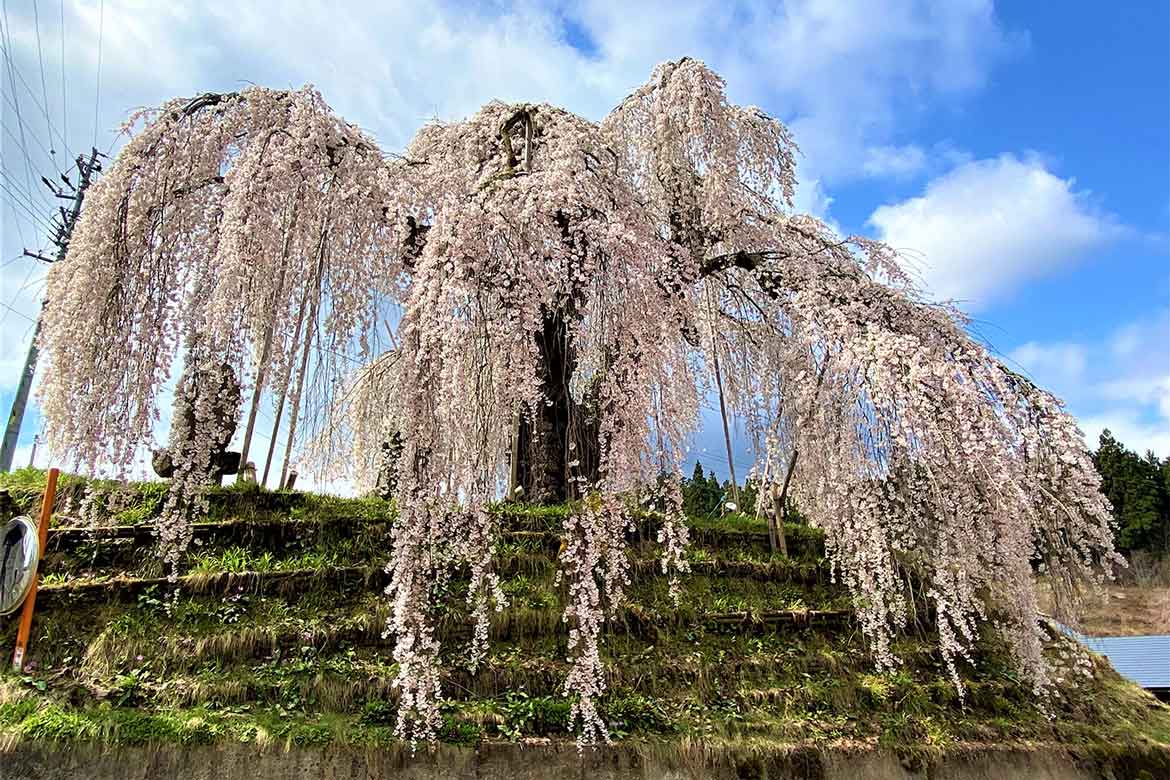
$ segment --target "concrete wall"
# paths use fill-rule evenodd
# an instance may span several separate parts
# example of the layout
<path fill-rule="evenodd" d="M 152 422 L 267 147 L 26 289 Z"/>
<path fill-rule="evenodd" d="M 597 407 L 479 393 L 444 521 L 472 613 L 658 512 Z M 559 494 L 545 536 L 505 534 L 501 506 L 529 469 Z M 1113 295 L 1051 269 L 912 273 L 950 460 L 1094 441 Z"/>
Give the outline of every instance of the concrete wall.
<path fill-rule="evenodd" d="M 857 750 L 804 748 L 777 752 L 769 756 L 719 760 L 713 764 L 697 759 L 682 767 L 677 759 L 659 760 L 628 748 L 599 749 L 580 756 L 572 745 L 544 745 L 486 744 L 477 749 L 444 747 L 433 753 L 421 749 L 416 757 L 391 751 L 336 749 L 260 750 L 251 745 L 101 749 L 95 746 L 16 743 L 0 750 L 0 780 L 333 780 L 548 780 L 633 780 L 775 780 L 780 777 L 816 780 L 1001 780 L 1008 777 L 1041 780 L 1123 780 L 1170 777 L 1170 748 L 1156 748 L 1103 761 L 1073 756 L 1057 748 L 985 748 L 955 752 L 928 765 L 909 765 L 891 753 L 862 749 Z"/>

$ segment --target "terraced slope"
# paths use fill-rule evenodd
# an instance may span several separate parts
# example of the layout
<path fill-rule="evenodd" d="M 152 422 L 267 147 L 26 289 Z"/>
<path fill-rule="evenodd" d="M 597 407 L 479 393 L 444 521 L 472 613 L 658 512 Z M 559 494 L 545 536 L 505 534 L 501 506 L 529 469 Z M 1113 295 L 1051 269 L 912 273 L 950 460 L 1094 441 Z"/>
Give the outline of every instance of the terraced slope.
<path fill-rule="evenodd" d="M 11 751 L 42 751 L 46 743 L 134 746 L 250 746 L 249 750 L 376 748 L 382 755 L 401 755 L 391 731 L 395 713 L 394 666 L 383 631 L 382 571 L 393 510 L 386 502 L 231 489 L 216 491 L 208 520 L 198 525 L 182 578 L 168 584 L 154 555 L 148 521 L 162 497 L 161 487 L 147 483 L 103 502 L 109 526 L 96 533 L 76 527 L 67 505 L 77 505 L 80 482 L 66 479 L 49 544 L 27 669 L 0 677 L 0 729 Z M 631 539 L 633 580 L 628 603 L 605 641 L 611 677 L 604 710 L 619 747 L 589 755 L 640 766 L 721 767 L 733 776 L 783 776 L 796 765 L 825 767 L 824 748 L 885 751 L 911 770 L 993 745 L 1071 753 L 1078 761 L 1157 775 L 1170 768 L 1170 712 L 1097 661 L 1089 678 L 1069 676 L 1047 716 L 1029 690 L 1019 685 L 994 640 L 982 643 L 975 668 L 965 670 L 966 698 L 960 701 L 934 650 L 927 614 L 898 643 L 906 666 L 892 674 L 875 674 L 851 614 L 849 596 L 832 582 L 817 532 L 799 525 L 788 528 L 791 558 L 770 555 L 765 530 L 748 519 L 694 524 L 691 575 L 683 580 L 682 608 L 673 607 L 657 565 L 653 517 Z M 512 743 L 574 757 L 568 725 L 569 701 L 560 693 L 567 666 L 561 589 L 553 584 L 563 508 L 507 507 L 499 507 L 505 529 L 495 558 L 512 605 L 494 618 L 489 659 L 473 674 L 462 661 L 471 626 L 454 579 L 450 609 L 441 618 L 445 691 L 443 742 L 498 753 Z M 37 502 L 39 473 L 21 472 L 3 481 L 17 505 Z M 4 623 L 4 647 L 12 647 L 15 620 Z M 1054 658 L 1068 650 L 1054 638 Z"/>

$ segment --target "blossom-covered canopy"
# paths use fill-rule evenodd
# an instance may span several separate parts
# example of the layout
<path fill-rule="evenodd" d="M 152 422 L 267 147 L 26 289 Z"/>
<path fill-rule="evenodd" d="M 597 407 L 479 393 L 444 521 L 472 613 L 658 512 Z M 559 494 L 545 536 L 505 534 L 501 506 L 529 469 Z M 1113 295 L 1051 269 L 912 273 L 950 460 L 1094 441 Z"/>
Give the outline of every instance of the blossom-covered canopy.
<path fill-rule="evenodd" d="M 488 508 L 507 484 L 519 426 L 547 445 L 545 466 L 581 497 L 566 524 L 561 563 L 567 581 L 572 669 L 565 685 L 583 741 L 607 737 L 596 706 L 606 684 L 599 651 L 602 629 L 629 580 L 624 537 L 640 504 L 662 513 L 663 568 L 677 574 L 686 569 L 678 476 L 718 359 L 728 400 L 751 434 L 759 479 L 779 482 L 801 457 L 791 495 L 823 531 L 834 569 L 850 589 L 878 666 L 892 666 L 891 637 L 914 609 L 909 582 L 919 583 L 937 619 L 940 648 L 954 678 L 983 621 L 1000 629 L 1038 690 L 1046 686 L 1032 581 L 1034 563 L 1048 568 L 1063 595 L 1107 569 L 1113 558 L 1107 508 L 1076 424 L 1055 398 L 1005 367 L 967 332 L 959 311 L 924 300 L 889 248 L 864 237 L 839 237 L 822 222 L 793 212 L 796 149 L 784 125 L 757 109 L 729 104 L 722 80 L 697 60 L 659 65 L 649 80 L 598 123 L 549 105 L 489 104 L 467 121 L 426 124 L 401 156 L 386 154 L 367 136 L 332 113 L 315 91 L 249 90 L 171 102 L 153 113 L 92 190 L 65 261 L 51 270 L 43 344 L 52 362 L 41 394 L 52 444 L 88 465 L 126 466 L 152 434 L 160 391 L 180 355 L 205 429 L 184 451 L 161 534 L 177 561 L 217 431 L 211 407 L 223 373 L 197 366 L 230 367 L 258 401 L 263 385 L 290 397 L 292 418 L 303 412 L 321 464 L 368 484 L 379 467 L 375 449 L 392 434 L 401 441 L 388 591 L 400 689 L 399 729 L 409 739 L 434 735 L 440 690 L 433 586 L 462 566 L 471 572 L 470 602 L 478 619 L 472 661 L 484 652 L 490 608 L 504 605 L 490 559 L 496 528 Z"/>

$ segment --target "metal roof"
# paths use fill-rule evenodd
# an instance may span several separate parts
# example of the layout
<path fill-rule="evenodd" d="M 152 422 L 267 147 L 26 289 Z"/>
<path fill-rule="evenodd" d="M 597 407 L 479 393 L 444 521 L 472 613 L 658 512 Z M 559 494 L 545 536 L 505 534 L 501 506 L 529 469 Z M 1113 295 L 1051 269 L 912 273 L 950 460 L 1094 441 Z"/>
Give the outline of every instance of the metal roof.
<path fill-rule="evenodd" d="M 1088 648 L 1106 657 L 1118 673 L 1144 688 L 1151 689 L 1157 688 L 1170 689 L 1170 634 L 1158 635 L 1115 637 L 1091 637 L 1075 634 L 1076 638 Z"/>

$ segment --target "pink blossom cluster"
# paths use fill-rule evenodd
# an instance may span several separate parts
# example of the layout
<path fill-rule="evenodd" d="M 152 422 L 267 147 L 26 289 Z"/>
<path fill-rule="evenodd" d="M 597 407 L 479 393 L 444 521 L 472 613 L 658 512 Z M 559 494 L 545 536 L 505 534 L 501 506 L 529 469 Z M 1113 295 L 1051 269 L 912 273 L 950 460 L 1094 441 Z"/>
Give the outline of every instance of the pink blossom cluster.
<path fill-rule="evenodd" d="M 383 301 L 398 299 L 399 235 L 383 218 L 390 180 L 385 158 L 365 134 L 335 116 L 311 87 L 289 93 L 253 87 L 238 93 L 171 101 L 157 110 L 133 114 L 126 129 L 145 123 L 90 190 L 65 261 L 50 269 L 42 342 L 52 367 L 39 391 L 50 445 L 85 470 L 127 475 L 137 454 L 149 447 L 160 412 L 158 402 L 176 365 L 228 366 L 249 385 L 291 395 L 293 414 L 321 397 L 350 366 L 317 359 L 306 372 L 304 358 L 315 335 L 319 355 L 373 353 Z M 176 474 L 159 529 L 165 558 L 176 562 L 188 540 L 191 515 L 199 511 L 211 443 L 216 439 L 210 407 L 218 387 L 200 395 L 195 445 L 177 452 Z"/>
<path fill-rule="evenodd" d="M 490 555 L 499 531 L 487 505 L 503 494 L 517 423 L 553 401 L 541 377 L 539 335 L 558 323 L 574 369 L 567 385 L 575 403 L 595 409 L 600 462 L 591 472 L 569 453 L 569 481 L 583 497 L 565 524 L 561 568 L 566 578 L 569 668 L 565 686 L 582 744 L 609 738 L 600 705 L 605 689 L 603 631 L 630 582 L 626 540 L 638 495 L 662 512 L 663 569 L 673 577 L 685 570 L 686 530 L 678 487 L 681 464 L 719 360 L 729 406 L 748 424 L 761 478 L 780 484 L 794 468 L 791 494 L 825 537 L 835 573 L 849 588 L 878 666 L 894 666 L 893 637 L 917 610 L 936 614 L 941 652 L 956 682 L 983 623 L 1000 630 L 1038 691 L 1049 685 L 1032 583 L 1034 559 L 1053 576 L 1062 609 L 1115 563 L 1106 502 L 1075 422 L 1052 396 L 1009 370 L 968 334 L 958 310 L 924 300 L 889 248 L 863 237 L 841 237 L 814 218 L 793 213 L 796 148 L 785 126 L 757 109 L 729 104 L 722 80 L 697 60 L 659 65 L 648 81 L 597 123 L 548 105 L 490 103 L 466 121 L 424 125 L 402 155 L 383 155 L 365 134 L 334 116 L 315 92 L 260 90 L 171 102 L 154 114 L 92 191 L 68 255 L 51 273 L 43 343 L 52 363 L 41 395 L 53 444 L 91 469 L 104 462 L 123 469 L 152 433 L 158 395 L 178 354 L 189 364 L 230 366 L 250 386 L 291 392 L 293 415 L 303 410 L 317 465 L 370 484 L 380 444 L 396 433 L 402 440 L 387 593 L 400 699 L 398 732 L 409 740 L 432 739 L 440 723 L 440 648 L 435 629 L 439 595 L 455 569 L 471 572 L 472 663 L 485 651 L 489 613 L 505 604 Z M 216 431 L 208 429 L 187 452 L 159 531 L 166 551 L 183 549 L 200 495 L 199 472 Z"/>

